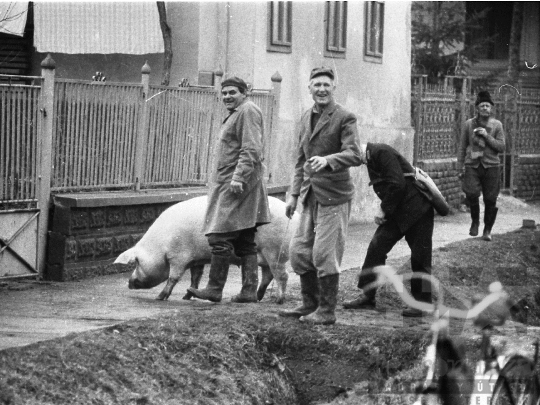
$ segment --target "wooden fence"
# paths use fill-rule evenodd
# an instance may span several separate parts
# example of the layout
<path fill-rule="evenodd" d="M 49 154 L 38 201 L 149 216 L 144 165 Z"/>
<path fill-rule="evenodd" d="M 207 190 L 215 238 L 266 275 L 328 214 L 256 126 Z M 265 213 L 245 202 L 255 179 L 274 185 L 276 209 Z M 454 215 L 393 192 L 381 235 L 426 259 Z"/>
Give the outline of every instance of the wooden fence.
<path fill-rule="evenodd" d="M 148 73 L 143 73 L 142 84 L 90 82 L 59 79 L 55 80 L 55 118 L 52 192 L 72 192 L 90 190 L 142 189 L 206 184 L 213 160 L 213 148 L 226 112 L 214 87 L 169 87 L 148 85 Z M 265 124 L 265 156 L 268 163 L 271 156 L 269 142 L 277 99 L 275 90 L 253 90 L 250 96 L 263 112 Z"/>
<path fill-rule="evenodd" d="M 9 208 L 35 208 L 38 196 L 37 180 L 38 160 L 37 144 L 39 135 L 39 117 L 40 85 L 11 84 L 2 81 L 0 87 L 0 209 L 6 208 L 9 201 Z"/>
<path fill-rule="evenodd" d="M 40 213 L 32 216 L 32 222 L 38 215 L 36 269 L 44 270 L 51 193 L 110 190 L 163 188 L 206 184 L 213 161 L 213 149 L 226 110 L 220 100 L 219 93 L 222 74 L 217 73 L 216 87 L 166 87 L 149 85 L 150 68 L 146 65 L 142 69 L 141 83 L 109 83 L 55 78 L 55 61 L 48 55 L 42 63 L 42 77 L 0 75 L 0 212 L 5 220 L 13 222 L 12 218 L 25 216 L 29 211 Z M 262 109 L 265 122 L 265 149 L 266 165 L 270 167 L 272 129 L 278 113 L 281 78 L 277 72 L 272 78 L 272 90 L 252 90 L 250 96 Z M 25 217 L 25 223 L 12 235 L 0 236 L 0 255 L 7 249 L 13 250 L 9 245 L 22 231 L 28 222 Z"/>

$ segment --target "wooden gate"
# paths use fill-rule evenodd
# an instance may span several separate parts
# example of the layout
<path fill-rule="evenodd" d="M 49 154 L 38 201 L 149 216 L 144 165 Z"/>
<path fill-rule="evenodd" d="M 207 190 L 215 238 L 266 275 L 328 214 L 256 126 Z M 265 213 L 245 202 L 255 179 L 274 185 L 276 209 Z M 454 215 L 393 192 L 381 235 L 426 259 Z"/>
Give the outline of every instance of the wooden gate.
<path fill-rule="evenodd" d="M 40 156 L 39 150 L 40 118 L 41 77 L 15 76 L 0 75 L 0 278 L 6 278 L 36 276 L 38 272 L 38 228 L 39 210 L 38 203 L 39 183 L 38 172 Z"/>

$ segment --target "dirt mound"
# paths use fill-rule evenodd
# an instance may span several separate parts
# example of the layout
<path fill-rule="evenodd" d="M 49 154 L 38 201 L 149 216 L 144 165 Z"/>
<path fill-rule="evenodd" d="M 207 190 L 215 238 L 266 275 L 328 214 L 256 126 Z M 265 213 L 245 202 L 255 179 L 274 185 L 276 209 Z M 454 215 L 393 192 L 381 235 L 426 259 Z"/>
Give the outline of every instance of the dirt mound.
<path fill-rule="evenodd" d="M 263 303 L 238 305 L 227 303 L 215 305 L 197 301 L 174 314 L 152 319 L 125 322 L 110 328 L 75 335 L 0 352 L 0 404 L 88 404 L 92 403 L 159 404 L 336 404 L 405 403 L 414 397 L 414 386 L 422 380 L 424 370 L 421 360 L 429 340 L 430 318 L 408 320 L 400 316 L 402 304 L 396 293 L 389 288 L 381 288 L 378 294 L 378 311 L 348 311 L 338 308 L 338 324 L 326 327 L 306 325 L 294 320 L 276 317 L 276 312 L 283 307 L 275 304 L 267 297 Z M 514 319 L 533 325 L 540 325 L 539 297 L 540 281 L 540 231 L 523 229 L 495 237 L 491 244 L 478 238 L 452 244 L 434 252 L 434 274 L 442 281 L 445 305 L 466 307 L 473 294 L 486 291 L 490 282 L 500 280 L 514 299 Z M 499 330 L 494 340 L 500 345 L 522 341 L 522 347 L 531 354 L 531 336 L 537 337 L 538 330 L 530 334 L 522 324 L 511 322 Z M 451 328 L 454 338 L 462 340 L 467 348 L 467 362 L 473 366 L 478 357 L 479 336 L 469 323 L 453 322 Z M 340 301 L 356 297 L 356 271 L 343 272 L 340 282 Z M 298 305 L 300 298 L 298 286 L 292 285 L 287 295 L 287 307 Z M 401 273 L 411 271 L 402 260 L 394 260 Z"/>

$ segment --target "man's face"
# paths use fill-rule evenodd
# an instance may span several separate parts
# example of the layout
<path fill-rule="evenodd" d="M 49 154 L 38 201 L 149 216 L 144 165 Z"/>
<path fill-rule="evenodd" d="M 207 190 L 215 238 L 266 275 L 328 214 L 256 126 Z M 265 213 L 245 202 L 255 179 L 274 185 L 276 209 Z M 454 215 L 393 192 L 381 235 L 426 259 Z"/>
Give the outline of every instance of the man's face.
<path fill-rule="evenodd" d="M 478 112 L 481 117 L 489 117 L 491 114 L 492 107 L 491 103 L 487 102 L 481 102 L 477 107 Z"/>
<path fill-rule="evenodd" d="M 227 109 L 231 111 L 238 107 L 242 103 L 246 97 L 246 95 L 240 92 L 240 90 L 235 86 L 227 86 L 222 88 L 221 93 L 223 102 Z"/>
<path fill-rule="evenodd" d="M 333 99 L 333 93 L 335 89 L 334 81 L 329 77 L 325 75 L 321 75 L 314 78 L 310 81 L 309 88 L 311 94 L 313 99 L 317 105 L 323 107 L 329 104 Z"/>

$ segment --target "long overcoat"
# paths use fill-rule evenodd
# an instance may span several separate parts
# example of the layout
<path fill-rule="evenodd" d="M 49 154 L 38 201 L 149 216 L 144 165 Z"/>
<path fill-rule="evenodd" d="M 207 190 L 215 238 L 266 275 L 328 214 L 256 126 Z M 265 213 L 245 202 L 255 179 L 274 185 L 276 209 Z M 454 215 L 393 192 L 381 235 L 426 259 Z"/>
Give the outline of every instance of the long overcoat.
<path fill-rule="evenodd" d="M 430 202 L 415 188 L 410 177 L 404 177 L 404 173 L 413 173 L 413 167 L 406 159 L 393 148 L 386 144 L 368 143 L 366 150 L 367 167 L 370 180 L 370 184 L 381 201 L 380 207 L 387 217 L 396 221 L 400 229 L 404 233 L 422 217 L 428 210 L 433 208 Z"/>
<path fill-rule="evenodd" d="M 267 191 L 264 182 L 263 149 L 263 116 L 259 107 L 246 98 L 243 103 L 230 113 L 222 124 L 216 150 L 216 161 L 209 186 L 208 203 L 203 231 L 205 235 L 212 233 L 225 233 L 250 228 L 270 222 Z M 242 182 L 244 189 L 242 193 L 236 195 L 230 191 L 230 184 L 231 180 Z"/>
<path fill-rule="evenodd" d="M 303 202 L 309 191 L 313 192 L 317 202 L 323 205 L 338 205 L 350 201 L 354 195 L 354 186 L 350 172 L 348 167 L 361 165 L 357 120 L 355 115 L 333 101 L 324 110 L 315 127 L 312 129 L 311 118 L 314 106 L 303 113 L 300 123 L 296 166 L 290 194 L 299 196 L 299 201 Z M 308 160 L 314 156 L 321 156 L 326 158 L 328 166 L 318 172 L 313 171 Z"/>

